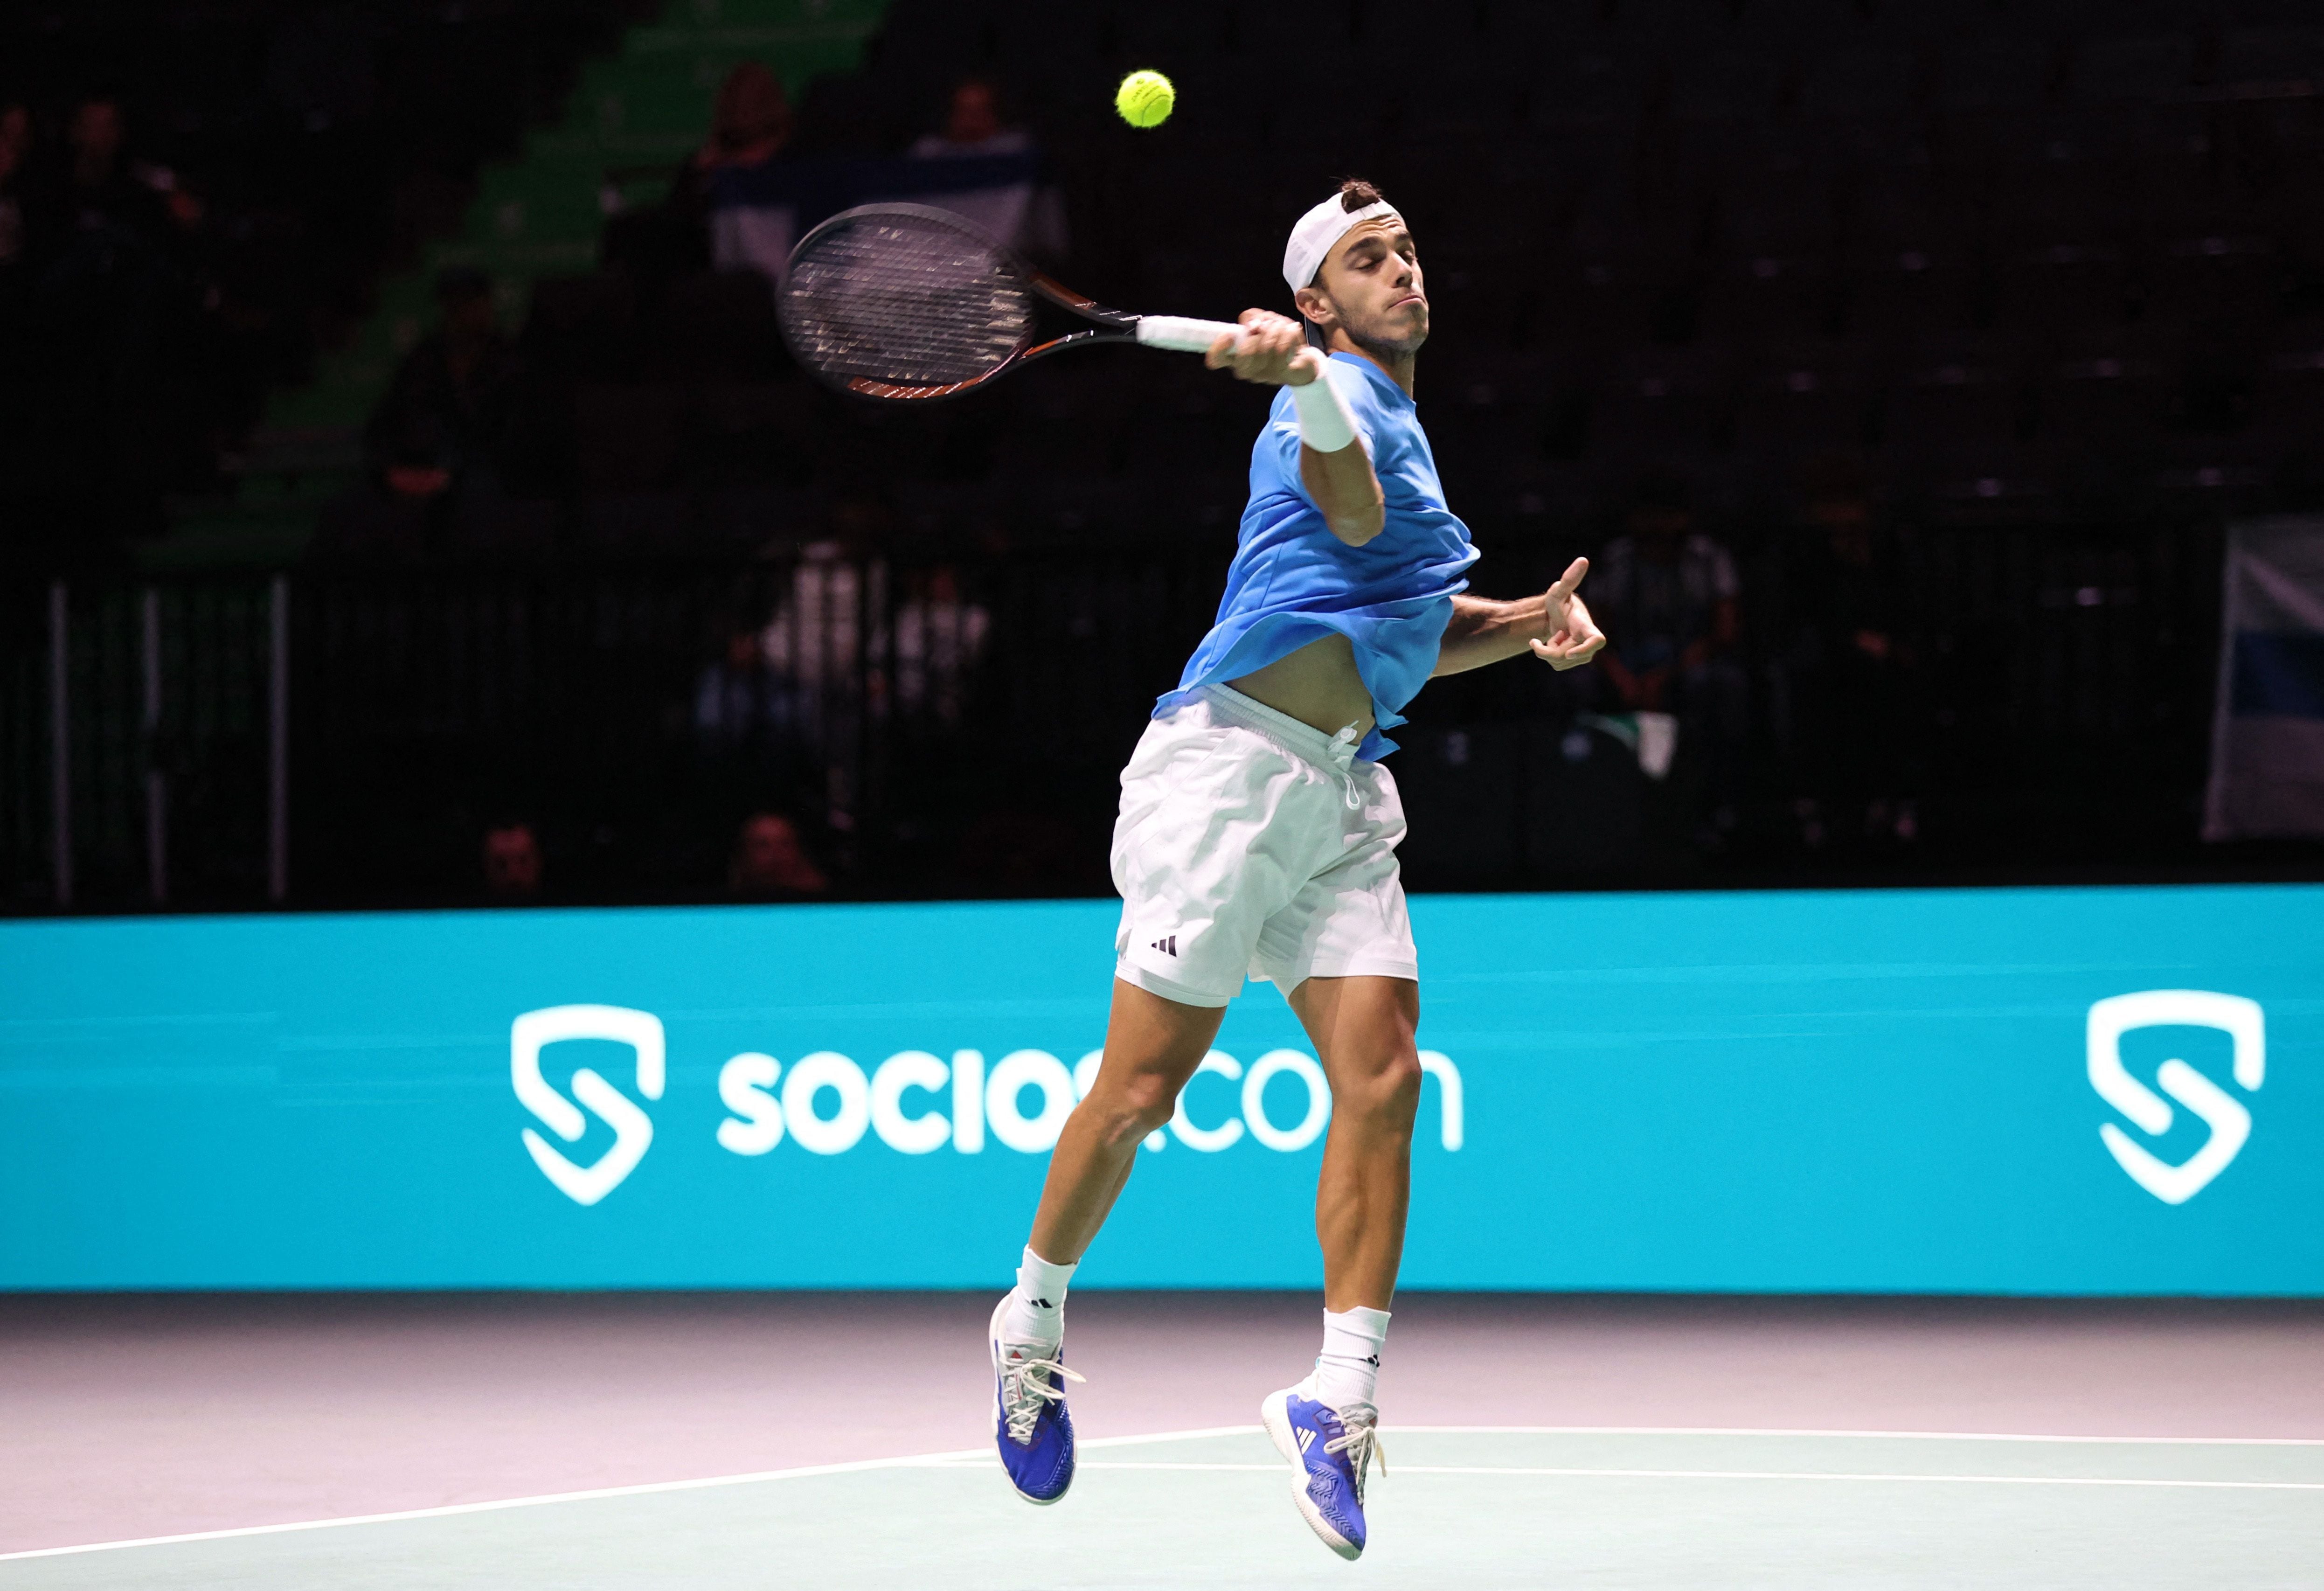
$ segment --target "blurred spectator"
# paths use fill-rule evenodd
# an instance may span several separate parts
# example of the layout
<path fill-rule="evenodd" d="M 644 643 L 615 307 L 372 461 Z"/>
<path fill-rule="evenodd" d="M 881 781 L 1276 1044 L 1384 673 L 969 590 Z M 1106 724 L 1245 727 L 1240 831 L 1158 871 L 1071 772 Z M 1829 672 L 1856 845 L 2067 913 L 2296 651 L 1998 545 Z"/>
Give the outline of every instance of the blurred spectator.
<path fill-rule="evenodd" d="M 1861 485 L 1851 476 L 1837 476 L 1811 485 L 1807 524 L 1786 582 L 1796 619 L 1784 652 L 1794 717 L 1797 814 L 1805 843 L 1821 844 L 1831 823 L 1835 837 L 1858 830 L 1866 839 L 1911 841 L 1918 837 L 1916 791 L 1910 749 L 1923 731 L 1918 707 L 1917 650 L 1904 627 L 1910 604 L 1894 540 L 1881 532 Z"/>
<path fill-rule="evenodd" d="M 205 212 L 200 199 L 181 186 L 173 170 L 129 158 L 127 121 L 120 101 L 107 93 L 87 97 L 75 106 L 66 127 L 69 157 L 49 199 L 60 227 L 86 232 L 114 229 L 131 233 L 153 245 L 198 225 Z"/>
<path fill-rule="evenodd" d="M 697 739 L 707 751 L 724 752 L 760 743 L 790 727 L 795 713 L 795 692 L 788 680 L 770 663 L 762 632 L 738 629 L 729 635 L 724 655 L 696 677 L 693 717 Z"/>
<path fill-rule="evenodd" d="M 1609 615 L 1610 649 L 1601 661 L 1624 707 L 1669 711 L 1689 680 L 1733 646 L 1739 631 L 1739 584 L 1731 553 L 1711 537 L 1694 532 L 1686 491 L 1671 477 L 1653 476 L 1642 484 L 1628 517 L 1628 533 L 1610 541 L 1593 565 L 1590 578 L 1593 613 Z"/>
<path fill-rule="evenodd" d="M 543 857 L 536 835 L 529 824 L 519 822 L 487 829 L 483 840 L 482 861 L 486 894 L 495 902 L 515 905 L 538 899 L 543 883 Z"/>
<path fill-rule="evenodd" d="M 77 104 L 68 121 L 66 137 L 69 153 L 55 198 L 70 223 L 82 224 L 97 217 L 137 224 L 151 220 L 159 208 L 150 190 L 130 182 L 120 158 L 126 134 L 119 103 L 108 97 L 93 97 Z"/>
<path fill-rule="evenodd" d="M 972 77 L 960 81 L 952 91 L 941 130 L 920 137 L 908 151 L 914 161 L 956 162 L 914 198 L 966 217 L 1010 246 L 1047 260 L 1062 254 L 1065 246 L 1063 205 L 1056 189 L 1047 184 L 1039 149 L 1028 132 L 1005 124 L 999 88 L 991 79 Z"/>
<path fill-rule="evenodd" d="M 1739 634 L 1739 582 L 1733 558 L 1726 547 L 1695 529 L 1684 483 L 1658 473 L 1642 481 L 1630 512 L 1627 533 L 1609 541 L 1593 565 L 1586 587 L 1593 612 L 1610 640 L 1600 660 L 1609 686 L 1627 710 L 1670 713 L 1679 720 L 1678 754 L 1692 755 L 1710 782 L 1713 835 L 1724 834 L 1737 823 L 1742 754 L 1748 728 L 1746 678 L 1733 653 Z"/>
<path fill-rule="evenodd" d="M 9 570 L 20 559 L 35 550 L 23 526 L 37 517 L 24 500 L 38 491 L 37 386 L 28 376 L 37 355 L 33 339 L 32 277 L 27 231 L 28 168 L 32 153 L 32 117 L 22 103 L 0 103 L 0 371 L 8 374 L 0 379 L 0 573 Z"/>
<path fill-rule="evenodd" d="M 787 817 L 770 811 L 760 811 L 745 819 L 738 832 L 729 870 L 729 893 L 738 897 L 760 901 L 793 900 L 822 895 L 829 889 L 827 878 L 805 852 L 797 828 Z"/>
<path fill-rule="evenodd" d="M 910 152 L 917 158 L 946 155 L 966 155 L 1023 153 L 1032 146 L 1028 136 L 1021 131 L 1004 127 L 997 87 L 989 79 L 970 77 L 956 84 L 950 96 L 943 128 L 917 140 Z"/>
<path fill-rule="evenodd" d="M 808 543 L 793 570 L 790 587 L 764 633 L 765 655 L 785 679 L 796 682 L 808 739 L 821 744 L 826 716 L 842 717 L 856 698 L 862 651 L 862 574 L 846 543 L 836 539 Z"/>
<path fill-rule="evenodd" d="M 647 276 L 676 274 L 704 263 L 723 269 L 756 269 L 779 285 L 798 232 L 798 198 L 788 183 L 783 156 L 791 138 L 795 120 L 780 79 L 762 63 L 746 60 L 732 69 L 715 97 L 710 136 L 681 169 L 655 222 L 642 224 L 629 249 L 629 262 Z"/>
<path fill-rule="evenodd" d="M 404 357 L 366 429 L 369 452 L 382 485 L 395 497 L 419 504 L 442 500 L 470 476 L 496 468 L 518 372 L 513 347 L 497 326 L 491 282 L 481 272 L 456 267 L 440 274 L 436 291 L 443 324 L 415 345 Z"/>
<path fill-rule="evenodd" d="M 32 404 L 28 491 L 42 502 L 41 530 L 57 539 L 53 556 L 69 561 L 109 556 L 124 540 L 162 529 L 162 494 L 189 466 L 189 448 L 207 440 L 201 372 L 189 354 L 201 343 L 202 293 L 187 269 L 186 233 L 200 219 L 201 208 L 166 169 L 131 162 L 122 106 L 108 95 L 80 100 L 69 118 L 67 148 L 44 172 L 35 171 L 23 208 L 25 246 L 34 278 L 23 363 Z"/>
<path fill-rule="evenodd" d="M 820 793 L 812 773 L 799 682 L 770 651 L 774 636 L 769 629 L 735 629 L 728 635 L 723 655 L 702 670 L 696 681 L 692 711 L 695 744 L 706 778 L 706 792 L 714 811 L 745 810 L 769 801 L 816 800 Z"/>
<path fill-rule="evenodd" d="M 863 729 L 865 622 L 862 566 L 865 544 L 859 535 L 878 518 L 880 504 L 870 501 L 839 504 L 833 515 L 841 537 L 804 546 L 787 593 L 764 633 L 767 657 L 792 690 L 798 704 L 797 745 L 820 771 L 825 800 L 824 821 L 832 831 L 845 834 L 853 829 Z"/>
<path fill-rule="evenodd" d="M 941 726 L 954 728 L 960 723 L 966 683 L 983 652 L 990 626 L 990 614 L 982 605 L 963 601 L 955 571 L 946 564 L 912 578 L 909 597 L 895 614 L 896 703 L 906 715 L 928 714 Z"/>
<path fill-rule="evenodd" d="M 32 124 L 28 107 L 20 102 L 0 106 L 0 277 L 8 284 L 0 290 L 13 296 L 19 271 L 24 261 L 26 243 L 24 205 L 26 168 L 32 150 Z"/>

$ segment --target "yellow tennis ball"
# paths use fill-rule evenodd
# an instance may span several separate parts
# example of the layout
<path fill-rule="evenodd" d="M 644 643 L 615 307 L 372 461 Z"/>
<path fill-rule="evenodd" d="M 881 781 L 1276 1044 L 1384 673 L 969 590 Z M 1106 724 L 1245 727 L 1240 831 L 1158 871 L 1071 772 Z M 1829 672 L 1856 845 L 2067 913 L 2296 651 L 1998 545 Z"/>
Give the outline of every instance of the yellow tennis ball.
<path fill-rule="evenodd" d="M 1143 129 L 1155 128 L 1170 116 L 1175 106 L 1175 88 L 1168 79 L 1157 71 L 1143 69 L 1131 72 L 1120 84 L 1115 97 L 1116 108 L 1123 119 L 1132 126 Z"/>

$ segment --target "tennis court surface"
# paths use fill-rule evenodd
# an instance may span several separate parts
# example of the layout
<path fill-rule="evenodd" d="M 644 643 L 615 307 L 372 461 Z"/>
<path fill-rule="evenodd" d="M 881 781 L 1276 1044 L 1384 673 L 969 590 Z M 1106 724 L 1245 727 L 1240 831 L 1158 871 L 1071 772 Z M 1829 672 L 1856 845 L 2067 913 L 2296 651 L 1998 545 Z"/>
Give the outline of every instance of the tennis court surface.
<path fill-rule="evenodd" d="M 1313 1540 L 1286 1497 L 1288 1474 L 1254 1423 L 1256 1393 L 1313 1346 L 1310 1301 L 1283 1295 L 1093 1295 L 1075 1303 L 1083 1466 L 1071 1494 L 1048 1510 L 1013 1498 L 987 1448 L 976 1327 L 989 1302 L 968 1295 L 10 1300 L 0 1310 L 1 1591 L 235 1587 L 236 1591 L 851 1587 L 1592 1586 L 1716 1588 L 2319 1587 L 2324 1574 L 2324 1314 L 2300 1304 L 1409 1298 L 1401 1307 L 1394 1395 L 1364 1560 L 1344 1565 Z"/>
<path fill-rule="evenodd" d="M 2313 1588 L 2324 1564 L 2324 1443 L 1793 1432 L 1417 1428 L 1388 1432 L 1392 1470 L 1373 1487 L 1373 1549 L 1352 1568 L 1323 1554 L 1286 1505 L 1285 1469 L 1256 1428 L 1093 1440 L 1070 1497 L 1038 1514 L 1008 1499 L 990 1456 L 966 1452 L 137 1545 L 7 1561 L 0 1584 L 64 1591 L 193 1587 L 628 1587 L 1170 1586 L 1613 1585 L 1642 1586 L 2115 1587 L 2131 1584 Z"/>

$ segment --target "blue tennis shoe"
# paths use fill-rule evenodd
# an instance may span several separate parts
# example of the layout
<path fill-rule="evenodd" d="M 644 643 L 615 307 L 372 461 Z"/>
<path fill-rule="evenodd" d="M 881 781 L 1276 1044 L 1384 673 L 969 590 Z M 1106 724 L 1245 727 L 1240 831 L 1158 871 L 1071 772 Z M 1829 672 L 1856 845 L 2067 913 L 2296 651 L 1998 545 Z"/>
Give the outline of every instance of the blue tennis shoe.
<path fill-rule="evenodd" d="M 1323 1542 L 1344 1559 L 1358 1559 L 1367 1544 L 1363 1503 L 1368 1468 L 1373 1457 L 1382 1454 L 1377 1435 L 1377 1410 L 1367 1402 L 1337 1411 L 1306 1395 L 1303 1385 L 1273 1393 L 1262 1402 L 1262 1420 L 1272 1440 L 1293 1468 L 1293 1498 L 1303 1517 Z"/>
<path fill-rule="evenodd" d="M 1046 1505 L 1058 1501 L 1070 1486 L 1074 1472 L 1074 1437 L 1062 1382 L 1084 1380 L 1063 1365 L 1061 1349 L 1037 1343 L 1003 1342 L 1002 1327 L 1010 1299 L 1005 1295 L 991 1318 L 990 1335 L 996 1384 L 996 1441 L 1001 1464 L 1012 1487 L 1028 1502 Z"/>

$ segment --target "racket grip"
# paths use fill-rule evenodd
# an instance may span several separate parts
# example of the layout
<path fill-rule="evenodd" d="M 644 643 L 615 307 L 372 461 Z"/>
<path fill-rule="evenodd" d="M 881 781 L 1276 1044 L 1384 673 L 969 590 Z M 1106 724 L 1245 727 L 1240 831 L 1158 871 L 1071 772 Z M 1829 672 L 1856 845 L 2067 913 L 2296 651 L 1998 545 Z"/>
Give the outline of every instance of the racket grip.
<path fill-rule="evenodd" d="M 1240 337 L 1242 328 L 1233 323 L 1167 316 L 1143 316 L 1136 324 L 1136 338 L 1141 345 L 1189 353 L 1205 353 L 1222 336 Z"/>

